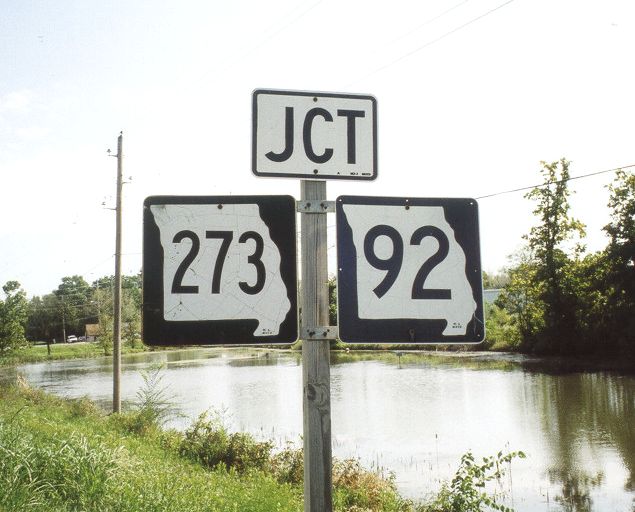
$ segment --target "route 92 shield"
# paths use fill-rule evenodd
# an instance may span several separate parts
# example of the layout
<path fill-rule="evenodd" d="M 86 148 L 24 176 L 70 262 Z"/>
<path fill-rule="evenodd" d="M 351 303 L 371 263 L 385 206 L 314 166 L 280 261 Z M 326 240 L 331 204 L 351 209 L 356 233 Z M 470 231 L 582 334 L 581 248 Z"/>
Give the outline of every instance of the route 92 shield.
<path fill-rule="evenodd" d="M 474 199 L 448 198 L 403 198 L 339 196 L 336 202 L 338 278 L 338 316 L 339 336 L 342 341 L 353 343 L 479 343 L 485 338 L 478 222 L 478 205 Z"/>
<path fill-rule="evenodd" d="M 295 200 L 290 196 L 152 196 L 144 201 L 143 296 L 143 341 L 150 345 L 167 345 L 262 344 L 293 343 L 298 338 Z"/>

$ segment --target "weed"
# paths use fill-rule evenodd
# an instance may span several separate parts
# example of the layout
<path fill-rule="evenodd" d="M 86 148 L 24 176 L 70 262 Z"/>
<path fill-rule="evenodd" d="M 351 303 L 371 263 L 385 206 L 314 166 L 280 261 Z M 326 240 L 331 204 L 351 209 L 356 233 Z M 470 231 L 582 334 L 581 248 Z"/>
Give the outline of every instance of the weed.
<path fill-rule="evenodd" d="M 462 458 L 458 469 L 450 484 L 444 484 L 435 499 L 426 506 L 426 512 L 480 512 L 485 507 L 504 512 L 513 512 L 513 510 L 498 502 L 499 498 L 496 494 L 490 494 L 485 491 L 486 484 L 494 480 L 499 481 L 505 472 L 504 466 L 509 465 L 514 458 L 525 458 L 525 454 L 521 451 L 504 454 L 500 452 L 494 457 L 483 457 L 481 464 L 477 463 L 472 453 L 468 451 Z"/>
<path fill-rule="evenodd" d="M 186 430 L 179 448 L 180 454 L 211 469 L 222 467 L 228 470 L 232 468 L 240 472 L 244 472 L 248 470 L 264 470 L 268 465 L 273 444 L 271 441 L 263 442 L 256 441 L 250 434 L 242 433 L 229 433 L 218 414 L 210 418 L 209 413 L 205 412 Z"/>
<path fill-rule="evenodd" d="M 304 463 L 303 450 L 300 448 L 295 448 L 289 443 L 286 448 L 272 455 L 269 466 L 270 470 L 279 482 L 302 485 L 304 476 Z"/>

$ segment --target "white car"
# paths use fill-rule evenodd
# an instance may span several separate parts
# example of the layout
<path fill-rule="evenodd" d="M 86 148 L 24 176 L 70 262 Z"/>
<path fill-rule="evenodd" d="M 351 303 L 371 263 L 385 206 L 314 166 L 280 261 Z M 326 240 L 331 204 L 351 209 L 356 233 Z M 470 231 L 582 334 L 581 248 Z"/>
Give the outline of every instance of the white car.
<path fill-rule="evenodd" d="M 77 336 L 73 335 L 69 335 L 68 337 L 67 335 L 67 343 L 73 343 L 78 341 L 78 340 Z"/>

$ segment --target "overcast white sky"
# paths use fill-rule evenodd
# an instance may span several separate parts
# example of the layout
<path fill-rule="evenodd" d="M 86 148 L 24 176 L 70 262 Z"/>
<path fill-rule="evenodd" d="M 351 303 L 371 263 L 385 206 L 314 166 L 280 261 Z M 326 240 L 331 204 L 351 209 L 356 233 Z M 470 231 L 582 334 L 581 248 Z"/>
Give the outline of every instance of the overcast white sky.
<path fill-rule="evenodd" d="M 31 296 L 50 293 L 65 275 L 81 274 L 89 281 L 114 273 L 114 212 L 101 206 L 114 206 L 116 159 L 106 157 L 106 148 L 116 152 L 117 134 L 124 132 L 124 174 L 133 177 L 124 192 L 124 271 L 131 274 L 141 269 L 142 201 L 153 194 L 290 194 L 299 199 L 299 180 L 255 177 L 251 172 L 251 93 L 256 87 L 373 94 L 378 100 L 379 178 L 373 182 L 328 182 L 329 200 L 343 194 L 363 195 L 475 197 L 539 183 L 540 160 L 572 159 L 572 176 L 635 164 L 635 65 L 635 3 L 630 0 L 369 0 L 171 1 L 37 1 L 5 0 L 0 21 L 0 284 L 16 278 Z M 532 223 L 532 204 L 515 193 L 480 200 L 482 258 L 484 270 L 495 271 L 506 265 Z M 606 184 L 613 180 L 612 172 L 571 182 L 573 214 L 588 225 L 588 248 L 594 251 L 605 246 L 601 228 L 608 221 Z M 329 235 L 334 235 L 335 216 L 329 216 Z"/>

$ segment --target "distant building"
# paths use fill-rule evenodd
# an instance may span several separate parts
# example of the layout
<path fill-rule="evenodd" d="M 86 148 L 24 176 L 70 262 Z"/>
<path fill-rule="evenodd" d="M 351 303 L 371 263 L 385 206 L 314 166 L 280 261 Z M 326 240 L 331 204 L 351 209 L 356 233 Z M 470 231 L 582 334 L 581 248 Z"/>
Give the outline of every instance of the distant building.
<path fill-rule="evenodd" d="M 100 324 L 86 324 L 85 327 L 85 331 L 86 341 L 96 341 L 101 334 Z"/>
<path fill-rule="evenodd" d="M 496 289 L 489 289 L 483 290 L 483 299 L 485 303 L 490 303 L 488 304 L 494 303 L 500 294 L 502 290 L 502 288 L 498 288 Z"/>

